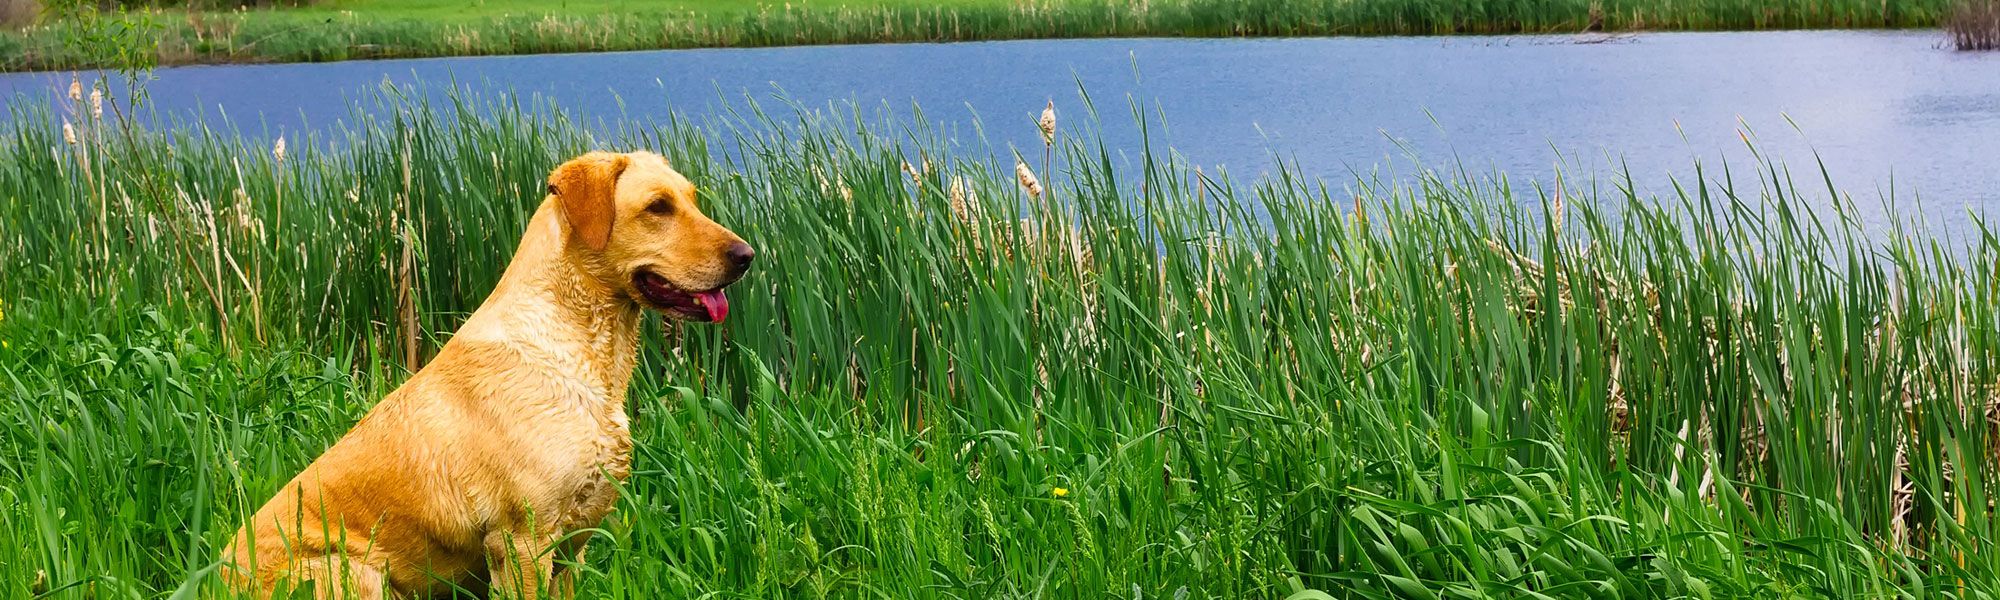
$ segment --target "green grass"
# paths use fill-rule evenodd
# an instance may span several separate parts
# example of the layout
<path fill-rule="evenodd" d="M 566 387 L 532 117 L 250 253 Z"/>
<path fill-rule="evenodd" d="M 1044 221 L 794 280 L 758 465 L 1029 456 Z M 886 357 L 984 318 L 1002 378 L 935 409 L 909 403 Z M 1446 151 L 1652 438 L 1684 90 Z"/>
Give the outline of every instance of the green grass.
<path fill-rule="evenodd" d="M 199 591 L 235 525 L 405 376 L 395 324 L 415 318 L 433 350 L 496 280 L 552 163 L 590 147 L 659 149 L 703 188 L 706 210 L 757 246 L 760 262 L 736 288 L 727 326 L 649 330 L 630 402 L 636 440 L 634 473 L 585 566 L 587 597 L 1188 598 L 1986 598 L 2000 592 L 1991 412 L 2000 392 L 2000 241 L 1984 226 L 1948 241 L 1903 226 L 1865 238 L 1830 182 L 1772 164 L 1694 167 L 1667 198 L 1630 197 L 1615 173 L 1563 189 L 1442 170 L 1407 183 L 1311 181 L 1286 168 L 1256 182 L 1204 177 L 1161 148 L 1101 148 L 1093 114 L 1066 113 L 1051 157 L 1026 149 L 1051 194 L 1029 199 L 1013 183 L 1013 158 L 915 123 L 851 112 L 745 107 L 727 122 L 628 125 L 606 136 L 499 101 L 489 116 L 464 119 L 391 93 L 376 113 L 322 139 L 289 140 L 286 159 L 228 129 L 127 130 L 57 109 L 16 108 L 0 152 L 0 597 L 157 598 Z M 1142 150 L 1137 166 L 1113 170 L 1110 155 Z M 74 121 L 78 144 L 66 143 L 59 120 Z M 1114 120 L 1128 107 L 1093 105 Z"/>
<path fill-rule="evenodd" d="M 1541 32 L 1575 32 L 1595 27 L 1611 30 L 1711 30 L 1935 27 L 1948 9 L 1950 0 L 1689 0 L 1501 0 L 1439 3 L 1420 0 L 1055 0 L 848 1 L 668 0 L 631 4 L 581 0 L 553 9 L 519 0 L 484 2 L 350 0 L 321 6 L 214 13 L 171 10 L 135 17 L 135 30 L 112 20 L 92 27 L 66 22 L 0 34 L 0 70 L 50 70 L 121 64 L 122 59 L 71 42 L 82 38 L 124 39 L 164 64 L 231 62 L 304 62 L 381 58 L 689 48 L 1052 38 L 1298 36 Z"/>

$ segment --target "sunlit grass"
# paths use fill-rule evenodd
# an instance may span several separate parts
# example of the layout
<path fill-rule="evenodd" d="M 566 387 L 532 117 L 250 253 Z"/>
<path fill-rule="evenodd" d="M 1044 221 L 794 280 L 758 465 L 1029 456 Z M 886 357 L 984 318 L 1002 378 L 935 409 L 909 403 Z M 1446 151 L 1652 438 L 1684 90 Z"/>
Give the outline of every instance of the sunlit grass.
<path fill-rule="evenodd" d="M 200 585 L 237 522 L 403 378 L 401 322 L 418 322 L 422 349 L 434 349 L 496 280 L 552 163 L 591 147 L 658 149 L 702 187 L 707 211 L 758 247 L 759 264 L 733 291 L 728 325 L 650 331 L 631 399 L 637 455 L 625 496 L 593 546 L 583 583 L 590 597 L 1193 597 L 1990 597 L 1996 590 L 1991 415 L 2000 373 L 2000 242 L 1984 227 L 1947 242 L 1904 228 L 1865 238 L 1832 187 L 1768 164 L 1691 166 L 1673 197 L 1632 198 L 1611 183 L 1553 187 L 1437 173 L 1405 182 L 1316 182 L 1286 168 L 1253 182 L 1203 176 L 1158 148 L 1102 149 L 1086 110 L 1063 114 L 1046 167 L 1039 147 L 1020 151 L 1046 190 L 1038 199 L 1020 191 L 1013 152 L 950 139 L 923 122 L 894 122 L 855 112 L 746 107 L 728 122 L 617 125 L 609 136 L 509 105 L 432 107 L 393 96 L 345 130 L 288 142 L 281 162 L 268 141 L 195 125 L 152 134 L 59 109 L 18 108 L 0 145 L 0 302 L 0 597 L 155 597 Z"/>

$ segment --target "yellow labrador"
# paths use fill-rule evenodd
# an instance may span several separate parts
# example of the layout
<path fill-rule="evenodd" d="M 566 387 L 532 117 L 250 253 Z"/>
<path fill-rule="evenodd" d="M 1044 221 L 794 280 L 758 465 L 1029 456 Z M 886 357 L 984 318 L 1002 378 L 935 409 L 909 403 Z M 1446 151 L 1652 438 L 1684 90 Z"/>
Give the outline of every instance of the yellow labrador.
<path fill-rule="evenodd" d="M 579 559 L 586 538 L 572 533 L 595 526 L 614 508 L 618 484 L 628 475 L 631 447 L 624 402 L 635 361 L 642 307 L 684 320 L 722 322 L 729 311 L 722 289 L 746 272 L 754 252 L 742 239 L 704 215 L 696 206 L 694 186 L 656 154 L 592 152 L 554 169 L 548 191 L 497 287 L 430 364 L 386 397 L 343 437 L 287 484 L 238 532 L 226 553 L 236 565 L 225 577 L 238 589 L 267 595 L 279 581 L 312 582 L 321 598 L 421 597 L 461 589 L 490 589 L 493 596 L 573 595 L 574 574 L 554 564 L 552 548 Z"/>

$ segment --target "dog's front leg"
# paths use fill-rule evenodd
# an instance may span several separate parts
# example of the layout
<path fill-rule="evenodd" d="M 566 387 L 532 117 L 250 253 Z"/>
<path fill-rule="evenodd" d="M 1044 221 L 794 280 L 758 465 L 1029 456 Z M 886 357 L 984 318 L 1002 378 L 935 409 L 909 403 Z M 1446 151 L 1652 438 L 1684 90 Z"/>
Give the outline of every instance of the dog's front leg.
<path fill-rule="evenodd" d="M 551 577 L 553 565 L 552 536 L 538 535 L 527 532 L 500 531 L 488 535 L 486 541 L 490 578 L 490 599 L 535 599 L 540 597 Z"/>
<path fill-rule="evenodd" d="M 570 600 L 576 597 L 575 587 L 578 571 L 583 565 L 585 548 L 591 535 L 588 531 L 574 533 L 561 543 L 563 561 L 554 565 L 549 596 L 559 600 Z"/>

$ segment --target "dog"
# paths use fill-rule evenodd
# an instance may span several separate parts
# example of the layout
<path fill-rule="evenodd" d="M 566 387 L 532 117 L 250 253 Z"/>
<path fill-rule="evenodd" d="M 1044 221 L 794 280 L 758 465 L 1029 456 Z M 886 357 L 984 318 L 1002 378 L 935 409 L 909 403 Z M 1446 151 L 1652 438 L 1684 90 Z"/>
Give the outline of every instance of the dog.
<path fill-rule="evenodd" d="M 724 288 L 744 275 L 755 255 L 748 243 L 698 210 L 695 187 L 657 154 L 590 152 L 553 169 L 545 196 L 496 288 L 428 365 L 382 399 L 351 430 L 283 487 L 239 529 L 224 556 L 234 563 L 223 576 L 235 588 L 263 597 L 283 585 L 313 585 L 317 598 L 427 597 L 465 590 L 501 597 L 572 597 L 575 573 L 554 559 L 580 560 L 588 534 L 613 508 L 632 457 L 625 400 L 635 362 L 644 308 L 684 321 L 721 323 L 729 313 Z"/>

